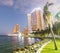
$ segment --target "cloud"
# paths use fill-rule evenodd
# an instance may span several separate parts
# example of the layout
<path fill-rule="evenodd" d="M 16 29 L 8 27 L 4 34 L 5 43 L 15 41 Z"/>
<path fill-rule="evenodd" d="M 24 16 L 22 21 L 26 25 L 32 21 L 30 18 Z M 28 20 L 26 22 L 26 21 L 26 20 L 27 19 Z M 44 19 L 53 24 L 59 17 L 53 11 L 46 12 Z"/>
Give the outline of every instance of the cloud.
<path fill-rule="evenodd" d="M 37 7 L 41 7 L 43 9 L 44 5 L 46 4 L 46 2 L 54 3 L 54 5 L 51 10 L 52 10 L 52 12 L 54 11 L 55 12 L 57 10 L 57 7 L 58 7 L 58 2 L 57 2 L 58 0 L 17 0 L 14 7 L 15 9 L 19 9 L 20 11 L 28 13 L 28 12 L 31 12 L 33 9 Z M 57 6 L 55 7 L 55 5 Z M 54 7 L 54 8 L 53 8 Z M 55 8 L 55 9 L 54 8 Z"/>
<path fill-rule="evenodd" d="M 14 4 L 13 0 L 0 0 L 0 5 L 12 6 L 13 6 L 13 2 Z"/>
<path fill-rule="evenodd" d="M 0 5 L 13 6 L 14 9 L 19 11 L 20 12 L 27 13 L 31 12 L 34 8 L 39 7 L 41 7 L 43 10 L 43 8 L 47 1 L 50 2 L 54 3 L 55 6 L 51 7 L 52 8 L 51 11 L 54 12 L 57 10 L 58 10 L 58 5 L 59 7 L 58 0 L 0 0 Z"/>
<path fill-rule="evenodd" d="M 46 0 L 51 3 L 56 3 L 58 1 L 56 0 Z"/>
<path fill-rule="evenodd" d="M 17 0 L 15 3 L 15 4 L 14 8 L 19 9 L 21 9 L 19 10 L 27 13 L 30 12 L 35 8 L 38 7 L 42 7 L 42 6 L 44 2 L 44 0 Z"/>
<path fill-rule="evenodd" d="M 59 9 L 60 5 L 60 4 L 54 4 L 56 5 L 52 5 L 49 9 L 52 13 L 54 15 L 54 17 L 59 10 L 60 12 L 60 7 Z"/>

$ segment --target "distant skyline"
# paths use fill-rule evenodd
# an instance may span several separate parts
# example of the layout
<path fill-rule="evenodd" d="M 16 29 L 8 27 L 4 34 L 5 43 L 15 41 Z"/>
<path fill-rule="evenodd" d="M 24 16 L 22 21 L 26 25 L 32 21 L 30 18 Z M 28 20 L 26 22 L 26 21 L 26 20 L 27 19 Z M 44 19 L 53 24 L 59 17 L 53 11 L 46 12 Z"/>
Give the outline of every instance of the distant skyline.
<path fill-rule="evenodd" d="M 29 13 L 34 9 L 38 7 L 40 7 L 43 11 L 43 8 L 47 1 L 50 2 L 54 3 L 54 5 L 49 8 L 53 15 L 55 16 L 55 15 L 59 10 L 60 12 L 60 3 L 59 5 L 60 1 L 60 0 L 0 0 L 0 34 L 5 33 L 11 33 L 12 32 L 14 27 L 16 24 L 20 24 L 21 31 L 23 31 L 23 28 L 28 26 L 27 22 L 28 24 L 27 15 Z"/>

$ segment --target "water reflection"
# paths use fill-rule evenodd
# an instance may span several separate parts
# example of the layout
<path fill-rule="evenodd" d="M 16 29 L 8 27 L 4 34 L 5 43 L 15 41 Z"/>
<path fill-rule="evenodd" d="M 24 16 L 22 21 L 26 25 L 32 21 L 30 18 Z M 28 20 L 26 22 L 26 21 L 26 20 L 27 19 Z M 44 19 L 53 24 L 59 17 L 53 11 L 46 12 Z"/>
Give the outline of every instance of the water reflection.
<path fill-rule="evenodd" d="M 35 39 L 34 38 L 30 38 L 29 36 L 28 41 L 29 45 L 30 45 L 34 43 L 35 43 Z"/>
<path fill-rule="evenodd" d="M 0 53 L 12 53 L 12 51 L 18 48 L 22 48 L 29 45 L 34 44 L 36 42 L 40 41 L 42 39 L 37 38 L 33 38 L 20 36 L 19 37 L 17 36 L 10 36 L 4 35 L 2 36 L 1 34 L 0 39 Z"/>
<path fill-rule="evenodd" d="M 13 48 L 18 48 L 16 47 L 22 48 L 26 46 L 31 45 L 41 40 L 38 38 L 33 38 L 20 36 L 21 37 L 13 36 L 12 39 L 12 44 Z"/>

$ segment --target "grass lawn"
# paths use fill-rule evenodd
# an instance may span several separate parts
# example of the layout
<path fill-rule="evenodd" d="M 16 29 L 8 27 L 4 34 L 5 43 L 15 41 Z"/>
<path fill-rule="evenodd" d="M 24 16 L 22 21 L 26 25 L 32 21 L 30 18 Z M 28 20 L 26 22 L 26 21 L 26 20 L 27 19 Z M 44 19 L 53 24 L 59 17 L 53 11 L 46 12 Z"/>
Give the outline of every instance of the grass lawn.
<path fill-rule="evenodd" d="M 52 40 L 50 43 L 45 46 L 41 52 L 42 53 L 60 53 L 60 40 L 56 40 L 57 45 L 58 49 L 59 50 L 55 50 L 54 47 L 54 42 Z"/>

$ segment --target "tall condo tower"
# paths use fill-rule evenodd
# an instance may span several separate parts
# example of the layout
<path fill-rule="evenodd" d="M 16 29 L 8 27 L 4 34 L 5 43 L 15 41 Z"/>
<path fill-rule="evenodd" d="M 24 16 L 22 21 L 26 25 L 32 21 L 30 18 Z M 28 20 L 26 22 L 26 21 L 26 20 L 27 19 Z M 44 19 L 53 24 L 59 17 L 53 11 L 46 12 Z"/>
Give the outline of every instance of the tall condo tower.
<path fill-rule="evenodd" d="M 13 33 L 19 33 L 20 31 L 20 25 L 18 24 L 14 26 Z"/>
<path fill-rule="evenodd" d="M 29 14 L 28 15 L 28 28 L 29 30 L 34 31 L 39 29 L 41 31 L 44 27 L 44 23 L 43 14 L 41 10 L 40 9 L 36 9 Z"/>
<path fill-rule="evenodd" d="M 32 31 L 31 26 L 31 14 L 27 14 L 28 18 L 28 33 L 30 33 Z"/>

